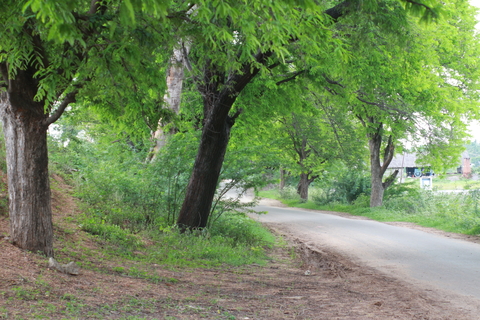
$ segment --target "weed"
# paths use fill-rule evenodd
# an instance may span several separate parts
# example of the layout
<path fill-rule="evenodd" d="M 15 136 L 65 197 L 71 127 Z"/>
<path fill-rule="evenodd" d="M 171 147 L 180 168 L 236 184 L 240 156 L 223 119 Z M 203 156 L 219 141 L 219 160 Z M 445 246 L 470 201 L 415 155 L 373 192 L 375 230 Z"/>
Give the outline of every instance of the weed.
<path fill-rule="evenodd" d="M 114 267 L 113 266 L 112 271 L 119 273 L 124 273 L 125 269 L 124 267 Z"/>
<path fill-rule="evenodd" d="M 17 298 L 17 299 L 30 300 L 36 300 L 37 296 L 40 295 L 40 291 L 36 288 L 16 287 L 12 289 L 14 291 Z"/>

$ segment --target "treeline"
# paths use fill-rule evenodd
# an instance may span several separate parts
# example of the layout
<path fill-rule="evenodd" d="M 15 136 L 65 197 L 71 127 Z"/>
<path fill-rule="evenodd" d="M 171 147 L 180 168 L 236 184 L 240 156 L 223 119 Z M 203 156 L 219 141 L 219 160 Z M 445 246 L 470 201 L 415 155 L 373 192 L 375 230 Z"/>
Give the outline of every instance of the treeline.
<path fill-rule="evenodd" d="M 60 147 L 73 148 L 76 139 L 93 150 L 111 145 L 124 145 L 132 171 L 109 165 L 97 155 L 75 165 L 82 178 L 105 191 L 84 193 L 83 197 L 92 203 L 110 203 L 112 197 L 131 198 L 126 205 L 105 215 L 117 226 L 123 223 L 121 211 L 126 208 L 141 208 L 138 220 L 128 219 L 128 228 L 144 224 L 153 225 L 160 218 L 187 233 L 206 229 L 221 216 L 218 186 L 238 179 L 240 188 L 260 186 L 275 172 L 298 177 L 296 190 L 303 199 L 308 199 L 308 187 L 341 165 L 359 171 L 368 168 L 370 175 L 370 207 L 381 206 L 385 194 L 399 172 L 385 174 L 393 156 L 408 141 L 419 148 L 422 160 L 436 167 L 450 167 L 462 149 L 465 136 L 464 119 L 478 117 L 479 42 L 475 30 L 475 10 L 467 1 L 459 0 L 438 3 L 380 0 L 332 3 L 277 1 L 204 1 L 196 2 L 144 0 L 52 1 L 37 0 L 23 1 L 4 0 L 0 34 L 0 111 L 6 139 L 12 242 L 23 248 L 53 256 L 50 193 L 48 174 L 47 129 L 59 120 L 61 134 L 69 134 Z M 92 171 L 88 161 L 104 169 L 103 173 Z M 125 171 L 125 179 L 95 179 L 106 176 L 117 177 Z M 140 195 L 133 190 L 143 188 Z"/>

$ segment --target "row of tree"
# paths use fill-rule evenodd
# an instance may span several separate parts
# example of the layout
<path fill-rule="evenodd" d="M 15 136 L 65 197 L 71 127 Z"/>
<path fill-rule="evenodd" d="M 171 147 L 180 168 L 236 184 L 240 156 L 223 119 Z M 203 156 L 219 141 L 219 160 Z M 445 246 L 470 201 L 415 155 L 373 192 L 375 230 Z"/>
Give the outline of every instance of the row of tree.
<path fill-rule="evenodd" d="M 302 197 L 308 197 L 308 186 L 328 163 L 341 159 L 355 165 L 362 165 L 366 137 L 368 141 L 372 179 L 371 206 L 381 205 L 384 190 L 392 183 L 396 173 L 383 182 L 383 177 L 396 149 L 406 138 L 421 143 L 427 161 L 433 164 L 444 163 L 457 157 L 451 150 L 462 146 L 465 119 L 477 116 L 478 42 L 474 31 L 475 11 L 466 1 L 430 2 L 382 0 L 332 2 L 308 0 L 302 2 L 257 0 L 253 1 L 201 0 L 196 2 L 148 0 L 1 0 L 4 10 L 0 15 L 0 110 L 6 141 L 12 242 L 20 247 L 53 256 L 53 241 L 46 131 L 66 110 L 80 121 L 83 114 L 94 112 L 132 140 L 152 133 L 156 144 L 149 161 L 168 135 L 182 130 L 182 121 L 201 132 L 199 147 L 177 223 L 181 230 L 203 228 L 207 225 L 221 169 L 235 123 L 238 128 L 234 143 L 270 145 L 275 139 L 282 167 L 301 176 L 298 190 Z"/>

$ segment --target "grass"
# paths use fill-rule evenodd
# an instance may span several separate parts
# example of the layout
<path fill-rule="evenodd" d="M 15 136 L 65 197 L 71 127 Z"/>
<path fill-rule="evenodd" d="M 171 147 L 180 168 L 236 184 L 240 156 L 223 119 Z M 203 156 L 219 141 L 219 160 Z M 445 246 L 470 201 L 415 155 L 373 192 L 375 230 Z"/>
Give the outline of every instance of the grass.
<path fill-rule="evenodd" d="M 433 187 L 437 190 L 460 190 L 473 189 L 480 188 L 480 181 L 476 180 L 471 180 L 463 178 L 461 178 L 458 180 L 450 180 L 439 178 L 434 178 L 433 181 Z"/>
<path fill-rule="evenodd" d="M 221 270 L 239 266 L 249 268 L 248 264 L 263 265 L 270 261 L 267 255 L 267 249 L 276 245 L 276 238 L 258 223 L 243 216 L 226 213 L 222 225 L 211 230 L 200 233 L 180 234 L 175 228 L 164 228 L 160 230 L 149 230 L 136 234 L 128 234 L 137 241 L 123 237 L 125 230 L 107 229 L 106 234 L 93 234 L 82 231 L 85 216 L 70 217 L 69 224 L 59 222 L 55 227 L 56 239 L 55 244 L 56 258 L 62 263 L 72 260 L 81 265 L 82 273 L 78 278 L 78 285 L 74 277 L 66 277 L 63 281 L 69 281 L 71 285 L 60 288 L 58 282 L 53 283 L 52 276 L 56 279 L 55 272 L 44 268 L 45 258 L 32 253 L 32 257 L 43 270 L 34 277 L 23 277 L 13 286 L 0 290 L 0 319 L 103 319 L 107 318 L 124 319 L 152 319 L 152 314 L 157 318 L 167 319 L 194 318 L 217 319 L 237 319 L 230 312 L 214 303 L 209 304 L 203 301 L 203 295 L 199 297 L 198 301 L 184 298 L 172 298 L 167 295 L 160 299 L 151 299 L 146 295 L 141 296 L 110 293 L 111 289 L 102 286 L 83 290 L 81 295 L 74 294 L 76 287 L 84 283 L 95 282 L 88 276 L 93 273 L 98 277 L 113 275 L 142 284 L 145 290 L 190 286 L 189 282 L 179 281 L 175 276 L 178 272 L 197 274 L 201 277 L 202 268 Z M 111 236 L 110 232 L 119 232 L 121 236 Z M 229 234 L 236 235 L 238 242 L 233 239 Z M 96 301 L 96 297 L 102 297 L 105 301 Z M 61 280 L 65 275 L 58 275 Z"/>
<path fill-rule="evenodd" d="M 133 260 L 159 264 L 167 268 L 199 267 L 208 268 L 224 265 L 238 266 L 253 263 L 263 265 L 268 261 L 265 249 L 273 247 L 277 239 L 259 223 L 250 219 L 243 215 L 226 213 L 218 224 L 210 230 L 204 230 L 200 232 L 185 234 L 180 234 L 176 228 L 162 228 L 158 230 L 147 230 L 137 234 L 133 234 L 127 230 L 90 216 L 83 216 L 81 225 L 82 229 L 96 236 L 99 240 L 104 241 L 112 254 Z"/>
<path fill-rule="evenodd" d="M 317 210 L 343 212 L 359 216 L 364 216 L 374 220 L 386 222 L 410 222 L 426 227 L 430 227 L 445 231 L 473 235 L 480 234 L 480 191 L 476 188 L 480 188 L 480 183 L 466 180 L 455 181 L 456 184 L 439 180 L 439 183 L 434 182 L 434 190 L 444 190 L 453 186 L 462 186 L 464 190 L 471 190 L 460 194 L 438 193 L 430 191 L 425 191 L 412 187 L 410 191 L 405 191 L 401 194 L 397 194 L 385 199 L 382 207 L 369 208 L 369 197 L 362 195 L 352 204 L 335 202 L 324 205 L 320 205 L 311 199 L 305 202 L 291 195 L 285 198 L 276 190 L 261 191 L 259 196 L 279 200 L 287 206 Z M 312 194 L 320 192 L 312 188 Z M 444 187 L 437 189 L 438 184 Z"/>

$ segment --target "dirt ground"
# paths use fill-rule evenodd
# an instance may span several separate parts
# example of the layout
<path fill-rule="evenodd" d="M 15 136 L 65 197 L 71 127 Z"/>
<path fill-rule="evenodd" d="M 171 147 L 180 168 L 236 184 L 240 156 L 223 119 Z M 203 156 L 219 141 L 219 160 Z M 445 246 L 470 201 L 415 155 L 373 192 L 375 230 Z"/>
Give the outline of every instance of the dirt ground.
<path fill-rule="evenodd" d="M 315 248 L 307 244 L 296 241 L 294 236 L 285 234 L 288 245 L 273 249 L 270 253 L 272 260 L 265 266 L 254 265 L 216 269 L 169 270 L 155 264 L 147 266 L 152 277 L 148 279 L 127 275 L 118 270 L 146 267 L 102 255 L 102 244 L 80 230 L 74 223 L 74 217 L 79 211 L 73 198 L 64 192 L 70 188 L 57 179 L 58 183 L 54 188 L 53 205 L 56 240 L 55 245 L 59 259 L 69 256 L 75 251 L 81 260 L 79 249 L 92 251 L 95 258 L 83 262 L 89 268 L 83 268 L 79 276 L 70 276 L 47 268 L 47 260 L 42 256 L 21 250 L 11 245 L 8 238 L 8 221 L 5 215 L 0 217 L 0 319 L 274 319 L 475 319 L 480 319 L 480 313 L 472 313 L 473 308 L 464 308 L 431 291 L 417 288 L 403 281 L 385 276 L 370 268 L 361 266 L 340 255 L 325 248 Z"/>

